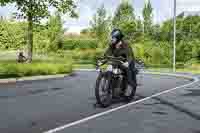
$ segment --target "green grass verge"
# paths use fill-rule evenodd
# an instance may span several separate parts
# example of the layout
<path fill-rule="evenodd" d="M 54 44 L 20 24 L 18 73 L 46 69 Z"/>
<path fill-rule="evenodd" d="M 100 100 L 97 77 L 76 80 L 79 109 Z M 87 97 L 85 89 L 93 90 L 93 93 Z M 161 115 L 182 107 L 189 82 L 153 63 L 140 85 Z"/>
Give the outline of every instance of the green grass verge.
<path fill-rule="evenodd" d="M 177 72 L 187 72 L 195 74 L 200 74 L 200 70 L 196 70 L 186 69 L 177 69 Z"/>
<path fill-rule="evenodd" d="M 200 69 L 194 69 L 188 68 L 182 69 L 178 68 L 177 70 L 176 68 L 176 72 L 191 73 L 196 74 L 200 74 Z M 77 64 L 73 65 L 73 68 L 78 69 L 93 69 L 96 67 L 94 65 L 90 64 Z M 157 72 L 161 72 L 172 73 L 173 72 L 172 68 L 148 68 L 145 70 Z"/>
<path fill-rule="evenodd" d="M 182 69 L 176 69 L 176 72 L 185 73 L 199 74 L 200 74 L 200 69 L 192 69 L 188 68 L 184 68 Z M 149 71 L 162 72 L 169 72 L 170 73 L 174 71 L 170 68 L 147 68 L 149 69 L 145 69 Z"/>
<path fill-rule="evenodd" d="M 71 62 L 63 63 L 57 63 L 59 64 L 51 63 L 52 62 L 48 63 L 44 62 L 27 64 L 11 63 L 12 62 L 8 63 L 0 63 L 0 78 L 10 78 L 21 77 L 32 76 L 45 75 L 49 75 L 64 74 L 71 73 L 72 71 L 72 64 Z"/>

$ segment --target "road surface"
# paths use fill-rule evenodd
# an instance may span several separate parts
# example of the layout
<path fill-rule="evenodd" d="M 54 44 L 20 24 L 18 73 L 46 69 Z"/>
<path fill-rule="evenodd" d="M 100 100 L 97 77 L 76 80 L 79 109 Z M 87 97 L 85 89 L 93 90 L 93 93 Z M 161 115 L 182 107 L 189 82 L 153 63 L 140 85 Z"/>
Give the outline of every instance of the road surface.
<path fill-rule="evenodd" d="M 32 81 L 20 82 L 16 84 L 0 85 L 0 133 L 41 133 L 82 119 L 124 105 L 125 103 L 120 102 L 113 104 L 110 108 L 104 109 L 95 106 L 96 101 L 94 95 L 94 84 L 97 76 L 97 72 L 77 72 L 73 75 L 65 78 L 37 81 Z M 170 132 L 193 133 L 200 133 L 200 104 L 196 101 L 200 100 L 200 88 L 199 82 L 186 88 L 181 88 L 163 95 L 142 102 L 116 111 L 111 113 L 59 131 L 57 133 L 109 133 L 113 132 L 117 133 L 124 132 L 150 133 L 170 131 Z M 139 82 L 139 86 L 137 92 L 136 101 L 170 89 L 179 86 L 191 83 L 188 79 L 172 77 L 173 76 L 165 76 L 146 74 L 142 74 L 138 76 Z"/>

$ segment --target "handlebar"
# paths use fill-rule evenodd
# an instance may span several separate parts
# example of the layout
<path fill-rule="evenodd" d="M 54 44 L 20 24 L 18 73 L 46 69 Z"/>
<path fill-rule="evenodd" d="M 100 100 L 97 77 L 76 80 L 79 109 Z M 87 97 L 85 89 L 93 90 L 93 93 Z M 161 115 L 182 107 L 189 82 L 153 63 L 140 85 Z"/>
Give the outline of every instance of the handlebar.
<path fill-rule="evenodd" d="M 103 57 L 97 58 L 97 61 L 99 61 L 103 64 L 99 65 L 98 63 L 96 64 L 97 66 L 98 67 L 102 65 L 111 61 L 112 63 L 115 62 L 121 64 L 122 64 L 128 59 L 126 59 L 122 57 L 117 57 L 109 56 L 105 56 Z"/>
<path fill-rule="evenodd" d="M 116 61 L 120 61 L 121 62 L 122 60 L 124 63 L 127 59 L 122 57 L 118 57 L 110 56 L 105 56 L 103 57 L 97 58 L 97 60 L 107 60 Z"/>

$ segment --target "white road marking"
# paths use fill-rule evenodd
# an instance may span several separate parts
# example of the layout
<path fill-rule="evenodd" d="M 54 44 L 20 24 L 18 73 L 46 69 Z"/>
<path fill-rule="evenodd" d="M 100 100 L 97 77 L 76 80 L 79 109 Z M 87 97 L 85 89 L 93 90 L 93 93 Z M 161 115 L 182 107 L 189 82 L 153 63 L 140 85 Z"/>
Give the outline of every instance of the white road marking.
<path fill-rule="evenodd" d="M 194 80 L 193 82 L 188 84 L 184 85 L 174 88 L 161 92 L 145 98 L 137 101 L 135 101 L 131 103 L 124 105 L 121 106 L 113 109 L 111 109 L 107 111 L 96 114 L 80 120 L 67 124 L 45 132 L 43 133 L 55 133 L 57 132 L 73 126 L 86 122 L 90 120 L 95 119 L 102 116 L 106 115 L 119 110 L 136 104 L 143 102 L 158 96 L 168 93 L 177 89 L 189 86 L 200 81 L 199 80 L 196 76 L 196 79 L 195 77 L 180 75 L 174 74 L 164 73 L 160 75 L 165 75 L 181 77 L 192 79 Z M 148 74 L 150 74 L 149 71 Z"/>

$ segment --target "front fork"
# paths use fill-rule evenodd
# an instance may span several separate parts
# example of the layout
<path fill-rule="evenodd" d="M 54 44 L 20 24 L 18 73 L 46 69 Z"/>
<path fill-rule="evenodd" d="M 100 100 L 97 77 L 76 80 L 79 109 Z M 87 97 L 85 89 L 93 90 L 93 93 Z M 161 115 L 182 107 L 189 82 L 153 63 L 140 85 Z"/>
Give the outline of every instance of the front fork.
<path fill-rule="evenodd" d="M 118 97 L 122 91 L 122 89 L 123 77 L 120 75 L 116 75 L 112 74 L 112 78 L 111 83 L 112 94 L 114 97 Z"/>
<path fill-rule="evenodd" d="M 108 88 L 108 93 L 109 93 L 113 96 L 111 97 L 115 97 L 119 96 L 119 94 L 123 91 L 124 83 L 124 77 L 121 75 L 115 75 L 111 72 L 106 72 L 106 76 L 108 80 L 109 87 Z"/>

